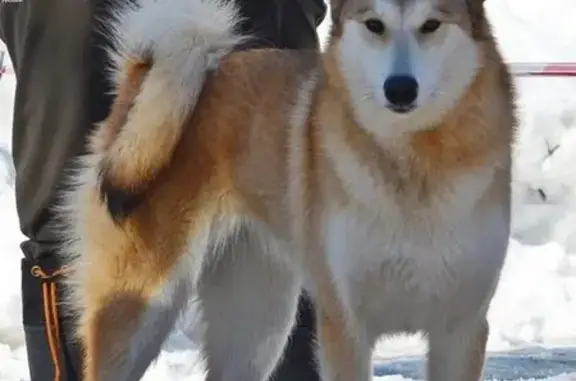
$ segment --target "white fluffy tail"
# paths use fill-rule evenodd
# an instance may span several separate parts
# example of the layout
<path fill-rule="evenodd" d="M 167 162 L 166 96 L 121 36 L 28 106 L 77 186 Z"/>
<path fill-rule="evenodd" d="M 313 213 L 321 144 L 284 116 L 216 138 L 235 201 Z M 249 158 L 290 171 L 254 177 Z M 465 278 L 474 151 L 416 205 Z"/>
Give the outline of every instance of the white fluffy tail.
<path fill-rule="evenodd" d="M 117 11 L 115 15 L 116 22 L 112 25 L 113 48 L 111 52 L 116 96 L 111 113 L 97 131 L 91 142 L 92 152 L 100 156 L 99 165 L 102 197 L 107 202 L 110 213 L 116 219 L 126 216 L 138 203 L 138 198 L 170 159 L 179 140 L 186 120 L 194 109 L 204 84 L 208 70 L 218 67 L 220 59 L 246 38 L 235 32 L 239 22 L 239 13 L 234 1 L 210 0 L 143 0 L 137 5 L 131 5 Z"/>

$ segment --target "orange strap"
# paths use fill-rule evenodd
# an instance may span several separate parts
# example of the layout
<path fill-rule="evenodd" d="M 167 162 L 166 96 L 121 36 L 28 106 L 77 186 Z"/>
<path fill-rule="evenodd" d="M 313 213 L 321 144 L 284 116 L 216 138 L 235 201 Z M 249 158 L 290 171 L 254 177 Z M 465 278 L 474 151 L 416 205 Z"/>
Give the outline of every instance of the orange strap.
<path fill-rule="evenodd" d="M 48 343 L 54 365 L 54 381 L 60 381 L 62 376 L 61 373 L 61 340 L 57 301 L 57 285 L 53 282 L 45 282 L 51 280 L 65 274 L 69 269 L 65 266 L 60 269 L 55 271 L 51 274 L 47 274 L 40 266 L 36 265 L 31 268 L 32 275 L 43 280 L 42 285 L 44 316 L 46 323 L 46 327 Z"/>

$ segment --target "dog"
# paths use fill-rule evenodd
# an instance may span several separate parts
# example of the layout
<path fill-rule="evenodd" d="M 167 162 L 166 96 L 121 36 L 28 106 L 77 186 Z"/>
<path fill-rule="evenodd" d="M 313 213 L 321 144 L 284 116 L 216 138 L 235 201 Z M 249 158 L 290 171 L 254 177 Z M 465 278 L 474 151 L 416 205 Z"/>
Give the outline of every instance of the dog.
<path fill-rule="evenodd" d="M 237 48 L 253 37 L 236 32 L 241 17 L 235 3 L 216 0 L 147 0 L 119 11 L 113 34 L 115 101 L 108 118 L 98 126 L 58 211 L 62 219 L 63 257 L 69 268 L 69 308 L 77 317 L 77 332 L 85 350 L 84 381 L 130 381 L 140 379 L 160 350 L 182 311 L 198 302 L 206 328 L 202 342 L 209 381 L 266 380 L 280 359 L 294 322 L 298 296 L 303 287 L 314 300 L 317 319 L 317 361 L 323 381 L 371 380 L 371 352 L 379 337 L 401 333 L 424 333 L 429 343 L 427 375 L 430 381 L 481 380 L 489 327 L 486 316 L 505 259 L 510 231 L 511 155 L 517 123 L 511 75 L 500 54 L 483 9 L 483 0 L 331 0 L 333 26 L 324 51 L 242 50 Z"/>

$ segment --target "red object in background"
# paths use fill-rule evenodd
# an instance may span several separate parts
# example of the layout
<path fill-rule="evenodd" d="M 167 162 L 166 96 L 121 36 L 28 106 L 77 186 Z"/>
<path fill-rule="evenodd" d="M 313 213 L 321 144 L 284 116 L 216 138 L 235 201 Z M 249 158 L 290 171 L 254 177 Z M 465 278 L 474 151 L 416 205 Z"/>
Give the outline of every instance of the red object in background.
<path fill-rule="evenodd" d="M 576 75 L 576 63 L 511 63 L 510 66 L 512 73 L 516 76 L 532 76 L 575 77 Z"/>
<path fill-rule="evenodd" d="M 4 60 L 5 52 L 1 51 L 3 52 L 0 52 L 0 80 L 5 72 L 6 68 L 4 65 Z"/>

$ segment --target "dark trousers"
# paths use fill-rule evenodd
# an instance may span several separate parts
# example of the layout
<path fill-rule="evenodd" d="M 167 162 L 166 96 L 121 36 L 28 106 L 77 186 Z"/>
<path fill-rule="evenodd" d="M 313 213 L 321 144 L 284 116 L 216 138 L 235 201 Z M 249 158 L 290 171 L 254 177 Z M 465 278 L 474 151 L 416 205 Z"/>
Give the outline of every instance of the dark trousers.
<path fill-rule="evenodd" d="M 107 59 L 104 47 L 109 43 L 101 31 L 106 30 L 98 20 L 106 19 L 113 2 L 109 0 L 24 0 L 20 2 L 0 1 L 0 38 L 6 43 L 18 77 L 14 116 L 13 154 L 16 170 L 16 192 L 21 229 L 30 239 L 21 246 L 26 257 L 22 261 L 22 286 L 23 318 L 31 381 L 75 381 L 80 379 L 81 363 L 81 350 L 72 336 L 72 320 L 63 315 L 59 302 L 64 291 L 61 280 L 66 276 L 53 253 L 53 235 L 49 227 L 51 208 L 56 200 L 55 196 L 67 161 L 84 150 L 83 143 L 93 124 L 104 119 L 108 113 L 112 100 L 109 94 L 110 87 L 105 70 Z M 273 46 L 287 49 L 318 46 L 315 28 L 324 18 L 325 9 L 323 0 L 239 0 L 245 17 L 244 30 L 260 38 L 258 46 Z M 302 297 L 299 304 L 298 323 L 291 337 L 283 359 L 273 378 L 278 381 L 315 381 L 319 379 L 313 363 L 314 315 L 310 301 Z M 82 7 L 89 8 L 90 17 L 83 17 Z M 61 39 L 75 40 L 69 44 Z"/>

